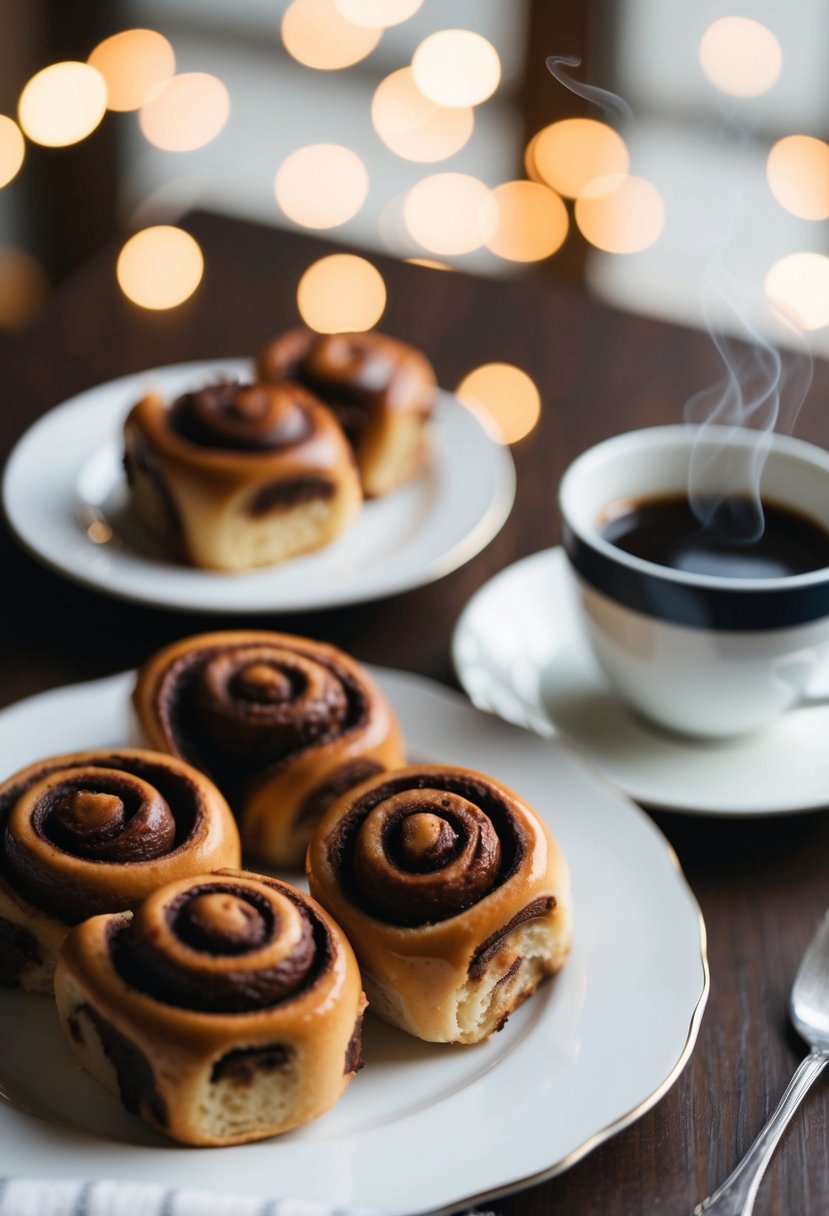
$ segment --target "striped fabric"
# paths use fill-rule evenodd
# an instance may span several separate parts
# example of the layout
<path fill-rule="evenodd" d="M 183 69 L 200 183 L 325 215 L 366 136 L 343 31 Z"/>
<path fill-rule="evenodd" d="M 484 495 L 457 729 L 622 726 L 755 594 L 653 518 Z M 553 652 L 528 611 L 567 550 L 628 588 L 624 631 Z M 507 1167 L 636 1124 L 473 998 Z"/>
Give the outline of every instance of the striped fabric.
<path fill-rule="evenodd" d="M 104 1181 L 87 1182 L 62 1180 L 42 1180 L 27 1178 L 1 1178 L 0 1183 L 0 1216 L 373 1216 L 364 1209 L 333 1208 L 315 1203 L 286 1199 L 262 1200 L 257 1198 L 185 1188 L 173 1190 L 153 1185 Z M 470 1212 L 466 1216 L 495 1216 L 491 1213 Z"/>

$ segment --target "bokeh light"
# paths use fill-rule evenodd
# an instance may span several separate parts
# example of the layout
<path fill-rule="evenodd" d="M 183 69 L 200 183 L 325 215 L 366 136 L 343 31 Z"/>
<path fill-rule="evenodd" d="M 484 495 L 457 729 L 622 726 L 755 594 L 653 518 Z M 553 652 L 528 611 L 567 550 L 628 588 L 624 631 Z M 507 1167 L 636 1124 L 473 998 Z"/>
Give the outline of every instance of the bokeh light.
<path fill-rule="evenodd" d="M 793 135 L 780 140 L 772 147 L 767 160 L 767 178 L 774 197 L 787 210 L 799 218 L 814 220 L 829 218 L 829 145 L 822 140 L 805 135 Z"/>
<path fill-rule="evenodd" d="M 493 234 L 497 226 L 498 215 L 491 191 L 479 180 L 469 175 L 456 173 L 441 173 L 424 178 L 410 190 L 404 202 L 403 215 L 407 230 L 416 242 L 431 252 L 446 255 L 469 253 L 481 247 Z"/>
<path fill-rule="evenodd" d="M 454 268 L 447 263 L 435 259 L 411 257 L 405 259 L 407 264 L 420 266 L 426 268 L 443 271 L 450 271 Z"/>
<path fill-rule="evenodd" d="M 297 299 L 299 312 L 306 325 L 318 332 L 361 332 L 375 326 L 384 312 L 386 301 L 386 288 L 380 272 L 366 259 L 351 254 L 335 254 L 324 257 L 311 265 L 303 274 L 298 286 Z"/>
<path fill-rule="evenodd" d="M 342 15 L 353 24 L 371 29 L 383 29 L 399 24 L 413 16 L 422 6 L 424 0 L 335 0 L 336 6 Z"/>
<path fill-rule="evenodd" d="M 364 163 L 356 153 L 344 146 L 333 144 L 315 144 L 298 149 L 286 157 L 276 174 L 274 188 L 277 202 L 285 214 L 295 222 L 309 228 L 320 229 L 334 227 L 348 221 L 360 210 L 368 194 L 369 178 Z"/>
<path fill-rule="evenodd" d="M 107 90 L 104 78 L 94 67 L 76 61 L 66 61 L 53 64 L 36 73 L 23 88 L 18 105 L 18 120 L 24 132 L 32 141 L 45 146 L 58 147 L 71 145 L 87 137 L 100 123 L 106 110 Z"/>
<path fill-rule="evenodd" d="M 32 319 L 48 293 L 49 283 L 45 270 L 31 254 L 13 247 L 0 247 L 0 330 L 18 330 L 24 328 Z"/>
<path fill-rule="evenodd" d="M 468 141 L 474 128 L 474 113 L 471 107 L 445 108 L 426 98 L 416 85 L 411 68 L 402 68 L 392 73 L 380 82 L 374 94 L 371 109 L 372 122 L 378 135 L 391 150 L 403 158 L 422 163 L 430 163 L 445 159 L 460 150 Z"/>
<path fill-rule="evenodd" d="M 412 59 L 412 70 L 415 82 L 424 95 L 441 106 L 453 107 L 476 106 L 493 94 L 500 82 L 501 68 L 499 56 L 493 45 L 481 35 L 469 30 L 450 29 L 439 31 L 426 37 L 416 49 Z"/>
<path fill-rule="evenodd" d="M 292 57 L 307 67 L 327 71 L 345 68 L 363 60 L 376 46 L 383 31 L 354 24 L 344 16 L 333 0 L 294 0 L 282 16 L 281 33 L 284 46 Z"/>
<path fill-rule="evenodd" d="M 144 229 L 127 240 L 118 257 L 116 269 L 117 282 L 128 299 L 147 309 L 160 310 L 174 307 L 190 297 L 201 281 L 204 263 L 200 246 L 190 234 L 176 227 L 162 225 Z"/>
<path fill-rule="evenodd" d="M 767 27 L 749 18 L 733 16 L 718 19 L 706 29 L 699 46 L 699 59 L 703 72 L 714 85 L 726 94 L 741 98 L 754 97 L 766 92 L 777 82 L 782 66 L 782 52 L 778 39 Z"/>
<path fill-rule="evenodd" d="M 814 330 L 829 325 L 829 257 L 818 253 L 804 251 L 785 256 L 773 264 L 766 275 L 765 284 L 765 294 L 771 304 L 785 320 L 805 330 Z"/>
<path fill-rule="evenodd" d="M 528 176 L 545 183 L 558 193 L 569 198 L 577 198 L 598 178 L 628 173 L 629 155 L 624 139 L 612 128 L 598 119 L 574 118 L 556 122 L 538 132 L 527 147 L 525 159 Z"/>
<path fill-rule="evenodd" d="M 88 59 L 88 63 L 99 71 L 105 80 L 107 89 L 107 107 L 113 111 L 123 112 L 138 109 L 148 97 L 152 90 L 170 78 L 175 70 L 175 54 L 169 41 L 161 34 L 153 30 L 137 28 L 123 31 L 104 40 L 95 47 Z"/>
<path fill-rule="evenodd" d="M 559 196 L 545 185 L 527 181 L 504 182 L 491 192 L 497 208 L 497 226 L 486 242 L 488 248 L 501 258 L 519 262 L 529 262 L 547 258 L 559 249 L 566 237 L 569 225 L 566 207 Z"/>
<path fill-rule="evenodd" d="M 526 372 L 512 364 L 495 362 L 481 365 L 465 376 L 456 389 L 456 396 L 466 404 L 479 407 L 489 416 L 502 442 L 512 444 L 525 437 L 535 426 L 541 413 L 541 398 L 535 383 Z"/>
<path fill-rule="evenodd" d="M 640 177 L 618 175 L 597 179 L 575 202 L 575 218 L 582 235 L 595 247 L 611 253 L 628 254 L 639 252 L 654 244 L 663 231 L 665 223 L 665 207 L 661 195 L 653 184 Z"/>
<path fill-rule="evenodd" d="M 139 124 L 143 134 L 150 143 L 164 151 L 187 152 L 203 147 L 218 135 L 227 122 L 230 110 L 230 99 L 227 89 L 217 77 L 207 73 L 191 72 L 174 76 L 157 88 L 139 110 Z"/>
<path fill-rule="evenodd" d="M 25 140 L 16 122 L 8 116 L 0 114 L 0 188 L 5 186 L 14 179 L 22 165 L 25 153 Z"/>

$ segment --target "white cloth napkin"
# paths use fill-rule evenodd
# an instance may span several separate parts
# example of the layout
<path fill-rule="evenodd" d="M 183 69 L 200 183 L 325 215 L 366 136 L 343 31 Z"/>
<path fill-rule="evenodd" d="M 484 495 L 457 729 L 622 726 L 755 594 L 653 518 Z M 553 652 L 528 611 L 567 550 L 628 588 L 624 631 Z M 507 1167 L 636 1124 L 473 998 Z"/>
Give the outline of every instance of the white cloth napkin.
<path fill-rule="evenodd" d="M 350 1209 L 288 1199 L 264 1200 L 245 1196 L 205 1191 L 190 1188 L 170 1189 L 155 1185 L 106 1181 L 85 1182 L 74 1180 L 44 1180 L 29 1178 L 0 1178 L 0 1216 L 372 1216 L 364 1209 Z M 469 1212 L 466 1216 L 495 1216 L 484 1212 Z"/>

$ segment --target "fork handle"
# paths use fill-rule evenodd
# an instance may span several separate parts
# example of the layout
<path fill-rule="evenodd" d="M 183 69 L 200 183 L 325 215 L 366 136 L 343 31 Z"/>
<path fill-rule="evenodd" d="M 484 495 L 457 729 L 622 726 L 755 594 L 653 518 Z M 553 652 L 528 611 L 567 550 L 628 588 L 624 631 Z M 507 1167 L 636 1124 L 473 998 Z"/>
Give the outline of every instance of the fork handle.
<path fill-rule="evenodd" d="M 813 1050 L 800 1063 L 778 1105 L 747 1153 L 724 1183 L 711 1195 L 695 1207 L 693 1216 L 751 1216 L 760 1182 L 779 1139 L 809 1089 L 829 1061 L 829 1051 Z"/>

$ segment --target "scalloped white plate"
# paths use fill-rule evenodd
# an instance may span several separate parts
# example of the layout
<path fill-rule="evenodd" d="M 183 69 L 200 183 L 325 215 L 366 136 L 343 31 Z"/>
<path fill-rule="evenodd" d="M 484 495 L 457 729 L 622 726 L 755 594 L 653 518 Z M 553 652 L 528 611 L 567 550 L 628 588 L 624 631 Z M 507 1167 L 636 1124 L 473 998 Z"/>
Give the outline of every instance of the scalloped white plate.
<path fill-rule="evenodd" d="M 494 439 L 482 418 L 444 391 L 438 394 L 432 433 L 432 460 L 421 475 L 385 498 L 367 502 L 355 526 L 325 548 L 270 568 L 242 574 L 222 574 L 176 564 L 129 516 L 122 464 L 121 426 L 132 405 L 152 387 L 169 399 L 221 376 L 251 377 L 250 359 L 225 359 L 174 365 L 127 376 L 89 389 L 50 411 L 26 432 L 11 454 L 3 479 L 3 506 L 14 534 L 35 557 L 68 578 L 117 597 L 170 608 L 213 613 L 311 610 L 366 601 L 405 591 L 442 577 L 470 560 L 497 534 L 509 515 L 515 495 L 515 472 L 510 452 Z M 111 535 L 103 544 L 92 538 Z"/>
<path fill-rule="evenodd" d="M 649 1109 L 672 1084 L 691 1054 L 707 997 L 708 979 L 703 918 L 669 846 L 650 819 L 587 768 L 565 744 L 544 741 L 477 710 L 440 686 L 407 674 L 380 669 L 373 672 L 398 711 L 412 754 L 483 769 L 521 791 L 545 816 L 570 862 L 577 924 L 574 949 L 562 973 L 539 990 L 491 1041 L 473 1048 L 424 1044 L 368 1016 L 362 1070 L 336 1107 L 311 1125 L 276 1140 L 225 1149 L 182 1149 L 162 1140 L 80 1070 L 64 1041 L 49 1000 L 16 992 L 0 992 L 0 1097 L 0 1173 L 73 1178 L 148 1179 L 169 1187 L 193 1186 L 365 1208 L 392 1216 L 457 1208 L 540 1181 L 565 1168 Z M 128 695 L 134 676 L 125 674 L 40 695 L 0 712 L 0 775 L 49 753 L 125 742 Z"/>

